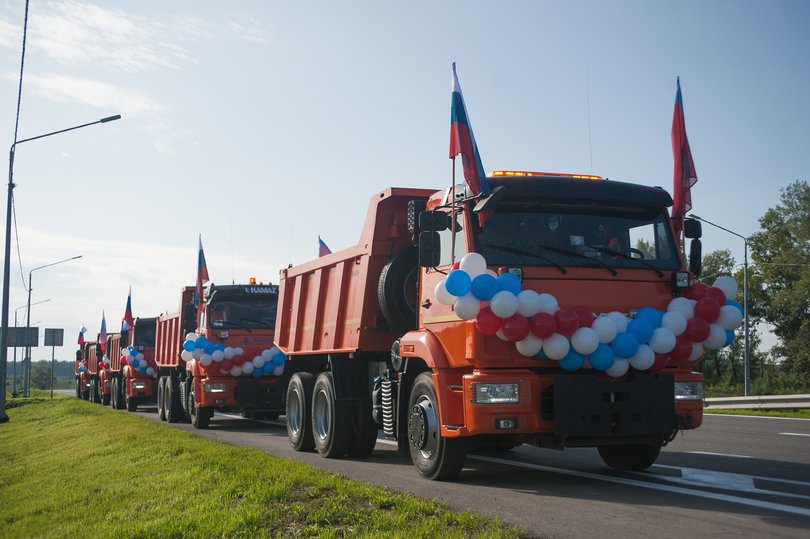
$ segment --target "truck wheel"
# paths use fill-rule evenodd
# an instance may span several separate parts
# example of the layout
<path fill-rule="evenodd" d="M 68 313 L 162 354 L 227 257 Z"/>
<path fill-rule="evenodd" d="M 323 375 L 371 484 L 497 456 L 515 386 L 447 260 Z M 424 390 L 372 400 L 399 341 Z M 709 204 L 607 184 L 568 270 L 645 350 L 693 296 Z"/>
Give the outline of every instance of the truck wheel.
<path fill-rule="evenodd" d="M 164 393 L 165 405 L 165 413 L 167 422 L 172 423 L 176 423 L 183 420 L 183 411 L 181 407 L 178 381 L 175 374 L 171 374 L 166 378 Z"/>
<path fill-rule="evenodd" d="M 466 441 L 459 438 L 446 438 L 441 436 L 438 403 L 431 373 L 425 372 L 416 377 L 409 400 L 408 429 L 408 445 L 412 461 L 422 475 L 433 480 L 442 480 L 455 478 L 461 472 L 466 456 Z"/>
<path fill-rule="evenodd" d="M 90 396 L 90 401 L 97 404 L 101 401 L 99 393 L 99 386 L 98 379 L 93 378 L 91 383 Z"/>
<path fill-rule="evenodd" d="M 192 389 L 189 393 L 189 408 L 192 426 L 196 429 L 207 429 L 209 425 L 210 420 L 213 415 L 213 409 L 209 407 L 205 407 L 195 408 L 194 404 L 195 400 L 194 395 L 193 383 L 191 384 Z"/>
<path fill-rule="evenodd" d="M 158 416 L 161 421 L 166 421 L 166 401 L 165 397 L 166 381 L 166 376 L 161 376 L 158 381 L 157 396 L 157 400 Z"/>
<path fill-rule="evenodd" d="M 134 412 L 137 411 L 138 402 L 138 398 L 136 397 L 132 397 L 126 396 L 125 399 L 126 410 L 130 412 Z"/>
<path fill-rule="evenodd" d="M 605 464 L 612 469 L 620 471 L 641 471 L 651 466 L 657 458 L 660 452 L 661 446 L 648 444 L 626 444 L 624 445 L 612 445 L 598 446 L 598 451 Z"/>
<path fill-rule="evenodd" d="M 310 373 L 301 372 L 293 374 L 288 385 L 286 399 L 286 419 L 288 438 L 293 449 L 297 451 L 310 451 L 315 447 L 310 410 L 312 399 L 314 383 L 314 376 Z"/>
<path fill-rule="evenodd" d="M 111 393 L 107 393 L 106 396 L 103 392 L 103 382 L 100 381 L 99 388 L 99 392 L 101 404 L 105 406 L 109 406 L 110 405 L 111 397 Z"/>
<path fill-rule="evenodd" d="M 113 409 L 117 409 L 117 400 L 118 402 L 117 394 L 118 382 L 116 377 L 111 380 L 111 385 L 110 404 Z"/>
<path fill-rule="evenodd" d="M 125 406 L 125 396 L 126 380 L 120 377 L 115 380 L 116 384 L 116 388 L 115 393 L 116 400 L 115 409 L 123 409 Z"/>
<path fill-rule="evenodd" d="M 366 457 L 372 453 L 376 444 L 379 426 L 373 419 L 372 414 L 372 406 L 370 398 L 355 402 L 352 434 L 349 447 L 347 454 L 351 457 Z"/>
<path fill-rule="evenodd" d="M 81 382 L 80 378 L 76 378 L 76 397 L 80 399 L 82 398 L 82 391 Z"/>
<path fill-rule="evenodd" d="M 340 458 L 346 454 L 351 440 L 353 416 L 350 401 L 338 401 L 335 397 L 332 376 L 328 371 L 319 375 L 314 385 L 312 403 L 312 428 L 316 450 L 325 458 Z"/>
<path fill-rule="evenodd" d="M 417 315 L 419 263 L 417 247 L 409 247 L 398 254 L 382 269 L 378 285 L 378 299 L 382 313 L 392 328 L 397 329 L 413 329 L 416 325 Z"/>

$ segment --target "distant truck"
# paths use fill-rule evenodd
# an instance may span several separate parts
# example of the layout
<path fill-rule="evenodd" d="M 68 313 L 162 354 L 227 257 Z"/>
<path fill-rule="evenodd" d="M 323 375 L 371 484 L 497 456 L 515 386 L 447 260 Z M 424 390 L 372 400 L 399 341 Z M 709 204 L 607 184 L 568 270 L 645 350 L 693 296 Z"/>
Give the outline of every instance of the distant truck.
<path fill-rule="evenodd" d="M 159 374 L 157 390 L 158 413 L 161 420 L 172 422 L 190 421 L 195 428 L 207 428 L 215 410 L 238 412 L 247 417 L 276 418 L 283 409 L 284 387 L 280 381 L 283 365 L 273 371 L 262 368 L 272 349 L 278 290 L 277 286 L 251 283 L 243 285 L 208 285 L 199 310 L 193 301 L 195 286 L 182 288 L 178 313 L 161 315 L 157 320 L 156 348 L 155 357 Z"/>
<path fill-rule="evenodd" d="M 88 364 L 89 350 L 97 344 L 94 342 L 83 342 L 80 346 L 76 353 L 74 372 L 76 384 L 76 397 L 85 400 L 89 400 L 92 386 L 91 376 L 87 367 Z"/>
<path fill-rule="evenodd" d="M 469 313 L 494 308 L 496 301 L 448 301 L 446 278 L 468 252 L 482 255 L 492 281 L 517 282 L 520 289 L 549 294 L 569 314 L 577 308 L 579 326 L 589 326 L 605 313 L 620 312 L 613 331 L 646 308 L 661 313 L 672 299 L 690 288 L 692 273 L 687 269 L 667 213 L 672 199 L 663 189 L 574 175 L 508 172 L 488 178 L 494 192 L 489 198 L 470 196 L 463 188 L 439 190 L 389 188 L 372 197 L 358 245 L 281 271 L 275 340 L 287 356 L 286 418 L 289 441 L 298 452 L 315 448 L 323 457 L 364 456 L 372 451 L 380 428 L 428 479 L 451 479 L 461 471 L 468 450 L 507 449 L 523 443 L 549 448 L 596 447 L 608 467 L 624 470 L 641 470 L 653 464 L 661 448 L 681 430 L 698 428 L 702 421 L 702 375 L 693 371 L 695 358 L 677 360 L 662 354 L 648 357 L 647 368 L 610 375 L 590 368 L 584 356 L 563 362 L 560 353 L 570 349 L 569 337 L 538 339 L 544 348 L 527 337 L 521 349 L 505 335 L 506 322 L 481 323 Z M 520 334 L 528 320 L 513 317 L 509 334 Z M 560 333 L 570 332 L 570 319 L 556 321 Z"/>
<path fill-rule="evenodd" d="M 110 405 L 116 409 L 126 409 L 130 411 L 136 411 L 140 403 L 154 401 L 157 372 L 157 366 L 155 362 L 155 350 L 156 318 L 139 317 L 134 319 L 132 327 L 124 334 L 117 333 L 109 336 L 107 348 L 110 366 L 107 371 L 109 378 L 107 382 L 111 392 Z"/>
<path fill-rule="evenodd" d="M 85 343 L 82 348 L 84 364 L 86 371 L 82 373 L 82 378 L 88 390 L 88 399 L 90 402 L 107 405 L 110 400 L 110 394 L 109 375 L 105 370 L 109 368 L 109 362 L 105 353 L 101 348 L 100 342 L 101 334 L 98 334 L 97 341 Z"/>

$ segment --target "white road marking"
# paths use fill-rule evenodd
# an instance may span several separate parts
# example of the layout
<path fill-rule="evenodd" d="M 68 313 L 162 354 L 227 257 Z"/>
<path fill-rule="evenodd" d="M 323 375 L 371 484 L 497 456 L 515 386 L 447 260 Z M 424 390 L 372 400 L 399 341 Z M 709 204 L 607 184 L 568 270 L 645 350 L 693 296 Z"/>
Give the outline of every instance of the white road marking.
<path fill-rule="evenodd" d="M 810 437 L 810 434 L 799 433 L 785 432 L 781 432 L 777 434 L 789 436 L 793 436 Z"/>
<path fill-rule="evenodd" d="M 704 410 L 704 415 L 710 415 L 715 418 L 719 417 L 730 418 L 742 418 L 765 419 L 775 420 L 794 421 L 810 421 L 810 419 L 806 418 L 795 418 L 783 417 L 767 416 L 749 415 L 731 414 L 713 413 L 707 410 Z"/>
<path fill-rule="evenodd" d="M 719 456 L 737 458 L 741 458 L 748 459 L 754 457 L 743 455 L 731 454 L 719 453 L 715 452 L 697 451 L 689 451 L 686 453 L 714 456 Z"/>

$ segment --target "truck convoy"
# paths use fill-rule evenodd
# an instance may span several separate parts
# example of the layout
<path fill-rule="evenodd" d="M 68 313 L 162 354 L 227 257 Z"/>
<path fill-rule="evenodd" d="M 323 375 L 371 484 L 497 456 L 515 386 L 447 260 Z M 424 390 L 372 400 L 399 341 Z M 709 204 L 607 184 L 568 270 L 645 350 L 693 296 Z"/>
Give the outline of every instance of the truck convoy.
<path fill-rule="evenodd" d="M 155 361 L 155 342 L 156 318 L 139 318 L 134 319 L 132 326 L 127 332 L 109 335 L 107 346 L 109 365 L 105 375 L 111 393 L 110 404 L 115 409 L 125 408 L 129 411 L 136 411 L 140 403 L 154 400 L 155 391 L 154 387 L 157 368 Z"/>

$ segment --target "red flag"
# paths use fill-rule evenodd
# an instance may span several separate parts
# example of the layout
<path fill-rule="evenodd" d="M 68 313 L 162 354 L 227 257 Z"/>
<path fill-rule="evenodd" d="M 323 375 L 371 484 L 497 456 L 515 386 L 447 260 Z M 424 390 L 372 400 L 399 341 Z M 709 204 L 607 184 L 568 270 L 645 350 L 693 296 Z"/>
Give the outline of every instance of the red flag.
<path fill-rule="evenodd" d="M 692 208 L 691 195 L 691 188 L 698 180 L 686 132 L 680 82 L 677 78 L 677 91 L 675 103 L 671 135 L 674 160 L 674 173 L 672 223 L 676 238 L 680 239 L 683 227 L 683 220 L 685 216 Z"/>
<path fill-rule="evenodd" d="M 126 305 L 125 312 L 124 316 L 122 320 L 122 334 L 125 334 L 128 330 L 132 328 L 134 324 L 134 319 L 132 314 L 131 303 L 131 285 L 130 287 Z"/>
<path fill-rule="evenodd" d="M 203 285 L 209 281 L 209 275 L 201 241 L 201 234 L 199 240 L 198 263 L 197 280 L 194 301 L 196 306 L 202 304 L 203 292 Z"/>

